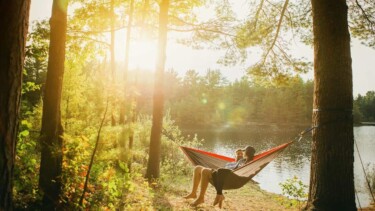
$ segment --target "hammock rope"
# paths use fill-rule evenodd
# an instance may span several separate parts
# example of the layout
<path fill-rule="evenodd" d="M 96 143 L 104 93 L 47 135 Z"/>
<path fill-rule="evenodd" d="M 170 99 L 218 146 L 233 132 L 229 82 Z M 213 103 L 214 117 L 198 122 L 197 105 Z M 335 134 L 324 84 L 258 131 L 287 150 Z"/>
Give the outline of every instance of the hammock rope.
<path fill-rule="evenodd" d="M 373 200 L 373 201 L 375 205 L 375 200 L 374 195 L 372 191 L 370 183 L 368 179 L 367 174 L 365 170 L 361 155 L 360 154 L 356 140 L 354 138 L 354 141 L 358 154 L 360 161 L 364 174 L 367 184 Z"/>
<path fill-rule="evenodd" d="M 355 193 L 355 194 L 360 210 L 361 211 L 362 211 L 362 207 L 360 202 L 358 194 L 355 188 L 354 187 Z"/>

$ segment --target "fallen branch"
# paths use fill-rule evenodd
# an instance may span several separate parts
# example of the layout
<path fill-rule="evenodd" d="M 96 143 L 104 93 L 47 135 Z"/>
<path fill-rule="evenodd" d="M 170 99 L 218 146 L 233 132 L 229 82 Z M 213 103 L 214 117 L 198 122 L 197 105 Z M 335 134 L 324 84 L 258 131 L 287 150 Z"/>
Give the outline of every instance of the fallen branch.
<path fill-rule="evenodd" d="M 93 163 L 94 159 L 97 149 L 100 138 L 101 129 L 102 129 L 106 116 L 108 108 L 109 101 L 107 97 L 107 99 L 106 108 L 102 119 L 101 124 L 99 128 L 95 145 L 93 153 L 91 157 L 90 164 L 89 164 L 85 180 L 84 188 L 81 196 L 79 201 L 79 205 L 82 206 L 83 201 L 85 193 L 86 193 L 89 179 L 90 173 Z"/>

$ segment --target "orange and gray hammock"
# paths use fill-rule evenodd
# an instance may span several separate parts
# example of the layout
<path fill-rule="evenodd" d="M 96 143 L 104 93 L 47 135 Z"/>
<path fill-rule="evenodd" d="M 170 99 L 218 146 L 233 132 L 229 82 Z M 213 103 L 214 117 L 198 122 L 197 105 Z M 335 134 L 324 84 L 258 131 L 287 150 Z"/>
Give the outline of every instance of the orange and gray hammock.
<path fill-rule="evenodd" d="M 243 177 L 247 177 L 249 180 L 259 172 L 269 163 L 275 158 L 288 146 L 294 142 L 285 143 L 258 154 L 254 156 L 254 159 L 250 162 L 232 171 L 239 176 Z M 189 160 L 194 166 L 199 165 L 209 168 L 216 169 L 220 168 L 224 168 L 225 164 L 229 162 L 235 162 L 235 159 L 221 155 L 201 150 L 187 147 L 180 146 L 181 150 L 182 150 Z"/>

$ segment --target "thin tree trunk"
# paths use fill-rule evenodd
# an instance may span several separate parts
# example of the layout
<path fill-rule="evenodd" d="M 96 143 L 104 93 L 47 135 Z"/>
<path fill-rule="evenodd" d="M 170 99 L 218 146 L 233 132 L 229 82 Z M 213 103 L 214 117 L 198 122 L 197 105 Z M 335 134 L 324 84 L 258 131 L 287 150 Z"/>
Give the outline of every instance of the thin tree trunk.
<path fill-rule="evenodd" d="M 132 24 L 134 8 L 134 0 L 130 0 L 129 7 L 129 13 L 127 30 L 126 39 L 125 54 L 124 73 L 124 84 L 125 82 L 124 89 L 124 97 L 122 105 L 120 111 L 120 115 L 119 124 L 125 124 L 125 106 L 127 91 L 128 82 L 129 62 L 130 45 L 131 37 Z"/>
<path fill-rule="evenodd" d="M 350 37 L 348 29 L 347 14 L 348 9 L 345 0 L 334 1 L 332 0 L 312 0 L 313 16 L 314 48 L 314 74 L 315 78 L 314 93 L 314 102 L 313 125 L 319 126 L 313 132 L 310 185 L 308 203 L 306 209 L 311 210 L 356 210 L 354 190 L 353 163 L 354 161 L 354 147 L 352 110 L 353 106 L 352 85 L 352 74 L 350 44 Z"/>
<path fill-rule="evenodd" d="M 115 47 L 114 49 L 115 41 L 115 22 L 114 5 L 114 0 L 111 0 L 110 5 L 111 16 L 110 16 L 111 34 L 111 38 L 110 42 L 111 42 L 110 48 L 111 62 L 111 75 L 113 82 L 115 78 Z"/>
<path fill-rule="evenodd" d="M 68 123 L 70 116 L 69 105 L 70 101 L 70 97 L 68 96 L 67 95 L 66 106 L 66 112 L 65 110 L 66 115 L 65 126 L 65 130 L 68 131 Z"/>
<path fill-rule="evenodd" d="M 39 186 L 43 195 L 43 210 L 49 210 L 56 209 L 60 203 L 60 199 L 62 184 L 61 180 L 62 164 L 63 128 L 61 122 L 61 99 L 64 69 L 67 22 L 67 1 L 63 0 L 54 0 L 50 22 L 50 39 L 49 56 L 45 89 L 43 104 L 42 125 L 40 137 L 41 145 L 41 161 L 39 182 Z"/>
<path fill-rule="evenodd" d="M 137 107 L 138 103 L 138 99 L 136 95 L 132 94 L 130 98 L 131 102 L 135 104 L 134 105 L 131 110 L 131 114 L 132 116 L 130 130 L 129 137 L 129 141 L 128 145 L 130 156 L 129 154 L 128 165 L 128 169 L 130 173 L 133 160 L 133 156 L 132 152 L 134 141 L 134 126 L 137 119 L 138 113 Z M 138 89 L 138 77 L 139 69 L 137 69 L 135 75 L 134 86 L 137 91 Z"/>
<path fill-rule="evenodd" d="M 2 30 L 0 34 L 0 147 L 0 210 L 12 210 L 13 171 L 15 158 L 16 144 L 19 121 L 18 120 L 19 115 L 23 66 L 24 62 L 26 37 L 28 28 L 30 4 L 30 0 L 16 0 L 10 1 L 0 0 L 0 29 Z"/>
<path fill-rule="evenodd" d="M 164 96 L 163 91 L 165 62 L 166 60 L 167 34 L 168 16 L 169 0 L 164 0 L 160 3 L 159 26 L 158 56 L 155 76 L 155 80 L 153 102 L 153 116 L 151 133 L 150 142 L 149 157 L 146 176 L 150 182 L 154 178 L 159 178 L 160 174 L 160 167 L 161 145 L 161 136 L 163 120 L 163 116 Z"/>
<path fill-rule="evenodd" d="M 111 41 L 110 49 L 110 53 L 111 57 L 110 61 L 111 75 L 112 85 L 115 85 L 116 81 L 115 77 L 116 73 L 115 54 L 115 14 L 114 12 L 115 0 L 111 0 L 110 5 L 111 17 L 110 15 L 111 34 L 111 38 L 110 43 Z M 116 124 L 115 114 L 116 102 L 116 98 L 117 97 L 113 96 L 112 103 L 111 118 L 111 122 L 112 126 L 115 126 Z"/>
<path fill-rule="evenodd" d="M 90 174 L 93 164 L 96 153 L 98 146 L 100 138 L 101 131 L 105 121 L 108 108 L 108 106 L 109 102 L 107 98 L 107 101 L 105 110 L 100 126 L 98 130 L 97 137 L 95 145 L 90 161 L 85 179 L 85 181 L 83 191 L 79 201 L 79 205 L 82 206 L 85 194 L 86 193 L 89 181 Z"/>
<path fill-rule="evenodd" d="M 124 95 L 125 93 L 124 99 L 124 103 L 126 99 L 126 96 L 127 88 L 129 81 L 128 83 L 129 62 L 130 42 L 131 32 L 133 20 L 134 4 L 134 0 L 130 0 L 129 10 L 129 14 L 128 29 L 126 33 L 126 40 L 125 59 L 125 63 L 124 80 L 125 84 L 124 89 Z M 133 131 L 134 123 L 134 113 L 132 113 L 132 109 L 129 112 L 131 116 L 132 114 L 132 118 L 129 129 L 129 150 L 128 167 L 129 173 L 131 170 L 131 164 L 133 160 L 133 151 L 134 129 Z M 134 97 L 130 97 L 130 108 L 134 108 L 133 107 L 133 98 Z M 131 95 L 129 96 L 133 96 L 133 93 L 128 93 Z M 125 102 L 123 107 L 125 108 Z M 123 117 L 125 116 L 124 114 Z"/>

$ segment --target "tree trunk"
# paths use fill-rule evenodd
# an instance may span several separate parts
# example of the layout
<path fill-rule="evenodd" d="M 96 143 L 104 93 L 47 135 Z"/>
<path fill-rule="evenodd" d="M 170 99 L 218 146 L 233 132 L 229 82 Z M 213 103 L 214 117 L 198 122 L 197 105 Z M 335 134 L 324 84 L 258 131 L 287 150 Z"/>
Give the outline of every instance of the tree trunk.
<path fill-rule="evenodd" d="M 146 175 L 149 181 L 153 178 L 159 178 L 160 172 L 160 166 L 161 144 L 161 136 L 163 120 L 163 110 L 164 98 L 163 93 L 164 75 L 164 71 L 166 59 L 167 35 L 168 13 L 169 4 L 169 0 L 164 0 L 160 3 L 159 26 L 158 54 L 158 57 L 155 75 L 154 93 L 153 100 L 153 116 L 151 133 L 150 142 L 149 157 Z"/>
<path fill-rule="evenodd" d="M 110 5 L 111 16 L 110 17 L 111 33 L 111 38 L 110 43 L 111 41 L 110 49 L 110 53 L 111 57 L 110 61 L 111 75 L 112 85 L 114 86 L 116 82 L 115 77 L 116 68 L 115 65 L 115 17 L 114 8 L 115 0 L 111 0 Z M 115 112 L 116 104 L 116 97 L 114 94 L 112 100 L 111 120 L 111 124 L 112 126 L 116 126 Z"/>
<path fill-rule="evenodd" d="M 125 55 L 124 70 L 124 98 L 122 102 L 122 105 L 120 109 L 120 113 L 119 124 L 124 125 L 125 123 L 125 111 L 127 91 L 128 83 L 129 62 L 130 45 L 131 37 L 132 24 L 134 8 L 134 0 L 130 0 L 129 4 L 129 8 L 128 23 L 126 37 Z"/>
<path fill-rule="evenodd" d="M 26 37 L 28 28 L 30 4 L 30 0 L 14 0 L 10 1 L 0 0 L 0 27 L 1 31 L 0 36 L 0 147 L 0 210 L 12 210 L 13 171 L 15 158 L 16 144 L 18 128 L 18 122 L 20 103 L 23 65 L 24 63 Z"/>
<path fill-rule="evenodd" d="M 111 38 L 110 42 L 111 42 L 110 48 L 111 62 L 111 75 L 113 82 L 115 78 L 115 46 L 114 48 L 115 42 L 115 21 L 114 4 L 114 0 L 111 0 L 110 5 L 110 10 L 111 14 L 110 19 L 111 33 Z"/>
<path fill-rule="evenodd" d="M 43 195 L 43 210 L 51 210 L 56 209 L 60 202 L 60 197 L 62 185 L 61 179 L 62 167 L 62 159 L 63 129 L 61 123 L 61 110 L 60 110 L 65 57 L 65 50 L 67 23 L 67 1 L 63 0 L 53 0 L 52 15 L 50 21 L 50 39 L 49 56 L 45 89 L 43 104 L 42 125 L 40 137 L 41 147 L 41 161 L 39 182 L 39 186 Z"/>
<path fill-rule="evenodd" d="M 313 132 L 310 184 L 308 203 L 305 209 L 312 210 L 356 210 L 354 190 L 353 163 L 354 161 L 354 147 L 352 110 L 353 106 L 352 85 L 352 75 L 350 45 L 350 37 L 348 29 L 347 14 L 348 9 L 345 0 L 336 1 L 330 0 L 312 0 L 313 16 L 314 50 L 314 74 L 315 78 L 314 93 L 314 100 L 313 125 L 318 126 Z"/>

